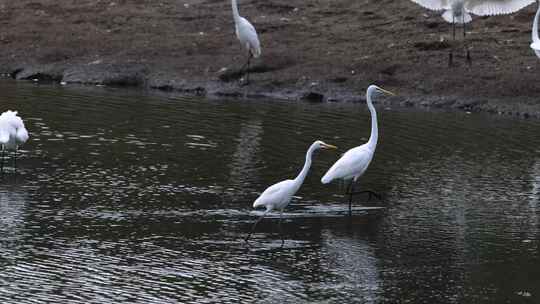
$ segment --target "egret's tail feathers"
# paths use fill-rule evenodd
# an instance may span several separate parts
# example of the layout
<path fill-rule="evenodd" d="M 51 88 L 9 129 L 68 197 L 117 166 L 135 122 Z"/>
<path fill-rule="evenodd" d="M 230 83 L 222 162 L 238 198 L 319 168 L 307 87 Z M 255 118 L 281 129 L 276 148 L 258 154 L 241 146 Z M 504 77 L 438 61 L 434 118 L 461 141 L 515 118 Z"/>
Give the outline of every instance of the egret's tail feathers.
<path fill-rule="evenodd" d="M 8 143 L 10 137 L 9 132 L 6 132 L 2 130 L 0 130 L 0 144 L 2 144 L 3 145 Z"/>
<path fill-rule="evenodd" d="M 253 49 L 252 50 L 252 54 L 254 58 L 256 58 L 260 57 L 262 52 L 261 53 L 261 49 L 259 45 L 258 47 L 257 47 Z"/>
<path fill-rule="evenodd" d="M 442 18 L 449 23 L 453 23 L 460 24 L 468 23 L 472 21 L 472 16 L 468 13 L 464 11 L 462 15 L 460 16 L 454 16 L 454 14 L 452 10 L 447 10 L 442 14 Z"/>
<path fill-rule="evenodd" d="M 253 203 L 253 208 L 258 208 L 266 205 L 264 203 L 262 200 L 258 199 Z"/>
<path fill-rule="evenodd" d="M 540 50 L 534 49 L 534 51 L 538 58 L 539 57 L 540 59 Z"/>
<path fill-rule="evenodd" d="M 27 130 L 23 127 L 18 129 L 16 135 L 17 140 L 19 143 L 20 144 L 24 143 L 28 140 L 29 136 Z"/>
<path fill-rule="evenodd" d="M 329 173 L 331 172 L 327 172 L 321 179 L 321 183 L 326 184 L 330 183 L 333 179 L 333 177 L 331 177 Z"/>

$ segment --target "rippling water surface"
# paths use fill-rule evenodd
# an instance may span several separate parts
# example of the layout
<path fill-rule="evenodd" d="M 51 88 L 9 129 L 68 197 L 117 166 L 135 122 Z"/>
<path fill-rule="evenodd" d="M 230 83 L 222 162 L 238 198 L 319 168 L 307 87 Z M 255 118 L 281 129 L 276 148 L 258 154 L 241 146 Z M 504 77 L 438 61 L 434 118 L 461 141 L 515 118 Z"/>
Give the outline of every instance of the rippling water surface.
<path fill-rule="evenodd" d="M 365 104 L 317 104 L 253 101 L 226 101 L 151 95 L 136 91 L 103 88 L 43 86 L 5 81 L 0 82 L 0 110 L 17 109 L 25 120 L 32 139 L 23 147 L 15 174 L 10 159 L 0 185 L 0 303 L 172 303 L 538 303 L 540 296 L 539 212 L 540 188 L 540 122 L 471 114 L 434 112 L 379 107 L 381 140 L 374 160 L 359 185 L 385 194 L 384 203 L 358 198 L 353 218 L 345 217 L 346 201 L 343 185 L 320 185 L 320 177 L 340 154 L 324 150 L 316 155 L 309 177 L 284 216 L 285 244 L 282 249 L 275 216 L 262 222 L 249 247 L 242 242 L 256 216 L 250 206 L 259 193 L 272 183 L 295 176 L 303 164 L 306 148 L 317 138 L 341 147 L 341 152 L 368 139 L 370 122 Z"/>

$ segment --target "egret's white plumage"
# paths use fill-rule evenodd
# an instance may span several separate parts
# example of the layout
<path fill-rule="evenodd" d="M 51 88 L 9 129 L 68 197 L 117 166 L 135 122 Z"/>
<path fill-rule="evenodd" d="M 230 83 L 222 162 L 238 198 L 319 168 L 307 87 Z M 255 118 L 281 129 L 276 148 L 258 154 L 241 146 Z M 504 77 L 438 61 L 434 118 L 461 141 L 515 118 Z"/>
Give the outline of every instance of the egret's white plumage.
<path fill-rule="evenodd" d="M 17 151 L 18 147 L 23 144 L 28 140 L 29 136 L 22 119 L 18 116 L 16 111 L 12 111 L 8 110 L 0 115 L 0 143 L 2 150 L 2 168 L 3 170 L 4 152 L 6 150 L 10 150 Z"/>
<path fill-rule="evenodd" d="M 267 188 L 255 201 L 253 205 L 254 208 L 265 207 L 266 209 L 265 213 L 256 221 L 251 231 L 252 233 L 259 221 L 269 212 L 276 210 L 280 210 L 280 222 L 281 220 L 281 214 L 286 206 L 289 204 L 294 194 L 298 191 L 306 177 L 312 163 L 312 156 L 315 151 L 319 149 L 336 149 L 336 147 L 317 140 L 309 148 L 306 153 L 306 157 L 304 165 L 302 169 L 296 178 L 282 181 L 275 184 Z M 246 239 L 246 242 L 250 238 L 251 232 Z"/>
<path fill-rule="evenodd" d="M 536 55 L 540 58 L 540 39 L 538 31 L 538 25 L 540 13 L 540 7 L 538 7 L 535 17 L 533 21 L 532 34 L 532 42 L 530 46 L 534 51 Z"/>
<path fill-rule="evenodd" d="M 366 92 L 366 97 L 367 103 L 371 116 L 371 134 L 367 143 L 349 150 L 328 170 L 321 180 L 324 185 L 335 180 L 341 179 L 346 181 L 351 179 L 351 183 L 348 191 L 350 191 L 349 208 L 349 214 L 353 213 L 351 208 L 353 191 L 352 190 L 353 182 L 356 182 L 358 178 L 364 174 L 368 167 L 374 155 L 378 139 L 378 135 L 377 114 L 372 102 L 372 98 L 375 93 L 378 92 L 394 95 L 393 93 L 385 90 L 375 85 L 370 85 Z"/>
<path fill-rule="evenodd" d="M 321 181 L 324 185 L 338 179 L 342 179 L 346 180 L 353 179 L 354 182 L 366 171 L 373 157 L 378 140 L 378 133 L 377 114 L 372 102 L 373 93 L 380 92 L 392 95 L 394 94 L 375 85 L 370 85 L 366 92 L 366 97 L 367 103 L 371 116 L 371 134 L 367 143 L 349 150 L 332 166 L 322 178 Z"/>
<path fill-rule="evenodd" d="M 537 0 L 411 0 L 414 2 L 426 8 L 433 10 L 442 10 L 446 11 L 441 15 L 445 21 L 452 23 L 454 41 L 455 39 L 455 27 L 457 23 L 463 25 L 463 36 L 465 39 L 466 33 L 465 23 L 466 24 L 473 20 L 471 14 L 482 16 L 507 14 L 514 13 Z M 466 56 L 468 64 L 471 64 L 471 59 L 468 46 L 464 42 L 467 55 Z M 453 60 L 453 51 L 451 48 L 449 55 L 449 64 L 451 67 Z"/>
<path fill-rule="evenodd" d="M 468 23 L 472 21 L 472 16 L 466 11 L 464 7 L 464 3 L 461 1 L 455 1 L 455 2 L 451 4 L 450 9 L 448 9 L 441 15 L 444 20 L 450 23 L 463 24 L 464 24 Z"/>
<path fill-rule="evenodd" d="M 411 0 L 414 2 L 430 10 L 445 10 L 443 17 L 447 22 L 454 23 L 466 23 L 472 21 L 470 14 L 474 14 L 480 16 L 510 14 L 518 11 L 536 0 Z M 454 19 L 450 17 L 454 15 Z"/>
<path fill-rule="evenodd" d="M 237 0 L 231 0 L 234 21 L 235 23 L 235 32 L 237 37 L 240 42 L 241 46 L 247 50 L 248 54 L 247 69 L 249 70 L 250 57 L 258 58 L 261 54 L 261 50 L 260 43 L 255 27 L 245 18 L 240 16 L 238 9 Z"/>

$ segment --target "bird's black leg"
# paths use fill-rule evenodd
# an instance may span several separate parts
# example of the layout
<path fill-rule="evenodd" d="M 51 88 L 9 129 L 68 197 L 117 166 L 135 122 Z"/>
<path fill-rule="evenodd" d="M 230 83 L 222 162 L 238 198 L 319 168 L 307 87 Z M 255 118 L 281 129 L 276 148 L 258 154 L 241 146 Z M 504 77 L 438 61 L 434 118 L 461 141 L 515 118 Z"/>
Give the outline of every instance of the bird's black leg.
<path fill-rule="evenodd" d="M 455 21 L 453 16 L 452 25 L 453 39 L 450 47 L 449 58 L 448 65 L 450 68 L 453 64 L 453 50 L 455 42 Z"/>
<path fill-rule="evenodd" d="M 2 146 L 1 160 L 0 167 L 0 171 L 3 176 L 4 170 L 4 156 L 5 150 L 3 144 Z"/>
<path fill-rule="evenodd" d="M 249 240 L 257 225 L 266 215 L 269 212 L 265 212 L 254 224 L 252 227 L 251 231 L 250 232 L 246 238 L 245 240 L 246 244 Z"/>
<path fill-rule="evenodd" d="M 17 166 L 17 155 L 18 147 L 16 147 L 14 153 L 14 158 L 13 162 L 14 168 L 14 172 L 16 172 Z"/>
<path fill-rule="evenodd" d="M 246 81 L 245 83 L 246 85 L 249 84 L 249 76 L 250 64 L 250 60 L 252 56 L 251 51 L 248 54 L 247 68 L 246 71 Z"/>
<path fill-rule="evenodd" d="M 247 66 L 247 62 L 239 69 L 238 74 L 240 78 L 244 72 L 244 70 Z"/>
<path fill-rule="evenodd" d="M 469 48 L 466 39 L 466 24 L 464 21 L 463 26 L 463 41 L 466 51 L 466 56 L 467 64 L 470 66 L 472 64 L 472 60 L 471 60 Z"/>
<path fill-rule="evenodd" d="M 283 210 L 281 210 L 280 215 L 279 221 L 278 225 L 281 239 L 282 243 L 281 242 L 281 247 L 285 246 L 284 245 L 284 239 L 282 227 L 282 218 Z"/>
<path fill-rule="evenodd" d="M 249 78 L 250 60 L 252 55 L 250 50 L 248 53 L 248 58 L 246 63 L 240 68 L 239 73 L 240 76 L 244 74 L 246 75 L 246 81 L 243 81 L 245 82 L 240 84 L 243 85 L 247 85 L 249 82 Z"/>
<path fill-rule="evenodd" d="M 353 195 L 365 194 L 366 192 L 369 196 L 368 197 L 368 202 L 370 201 L 372 196 L 377 198 L 378 200 L 382 201 L 382 195 L 370 190 L 354 191 L 354 182 L 352 179 L 351 182 L 347 188 L 347 192 L 345 193 L 349 195 L 349 215 L 352 215 L 352 201 Z"/>
<path fill-rule="evenodd" d="M 382 196 L 379 194 L 373 191 L 369 190 L 364 190 L 362 191 L 354 192 L 353 194 L 357 195 L 358 194 L 362 194 L 367 193 L 369 195 L 368 198 L 368 202 L 370 201 L 372 196 L 377 198 L 378 199 L 382 201 Z"/>
<path fill-rule="evenodd" d="M 354 190 L 354 179 L 351 179 L 351 181 L 348 187 L 347 188 L 347 194 L 349 194 L 349 216 L 352 216 L 352 201 Z"/>

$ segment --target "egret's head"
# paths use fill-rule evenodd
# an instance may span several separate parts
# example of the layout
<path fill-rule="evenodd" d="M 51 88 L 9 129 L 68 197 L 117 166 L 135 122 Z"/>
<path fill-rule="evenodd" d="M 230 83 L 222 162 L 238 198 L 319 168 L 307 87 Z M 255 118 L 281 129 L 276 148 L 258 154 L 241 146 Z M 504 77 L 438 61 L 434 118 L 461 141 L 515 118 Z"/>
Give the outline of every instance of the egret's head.
<path fill-rule="evenodd" d="M 376 85 L 370 85 L 367 90 L 367 95 L 370 96 L 375 93 L 378 94 L 386 94 L 388 95 L 395 96 L 395 94 L 393 92 L 383 89 Z"/>
<path fill-rule="evenodd" d="M 315 148 L 318 149 L 337 149 L 337 147 L 336 146 L 324 143 L 323 141 L 317 140 L 314 144 Z"/>

